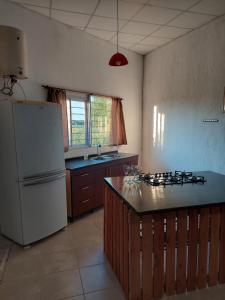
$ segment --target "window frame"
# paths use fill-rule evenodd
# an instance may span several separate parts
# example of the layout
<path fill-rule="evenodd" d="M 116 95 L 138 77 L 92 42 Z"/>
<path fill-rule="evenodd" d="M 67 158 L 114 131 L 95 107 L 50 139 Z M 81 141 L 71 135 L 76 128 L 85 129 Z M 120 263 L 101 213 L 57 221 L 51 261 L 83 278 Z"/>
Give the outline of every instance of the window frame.
<path fill-rule="evenodd" d="M 91 108 L 91 97 L 101 97 L 111 99 L 111 97 L 105 97 L 95 94 L 91 94 L 91 95 L 83 93 L 68 93 L 67 96 L 67 101 L 69 101 L 69 104 L 70 116 L 68 119 L 68 129 L 70 129 L 68 138 L 69 138 L 69 149 L 82 149 L 89 148 L 97 146 L 96 145 L 92 145 L 92 137 L 91 139 L 92 131 Z M 84 144 L 72 144 L 72 129 L 71 122 L 72 118 L 71 116 L 72 114 L 71 103 L 73 100 L 77 101 L 84 102 L 85 106 L 85 131 L 86 129 L 85 139 L 86 143 Z M 103 146 L 111 146 L 111 144 L 103 144 Z"/>
<path fill-rule="evenodd" d="M 68 118 L 68 129 L 70 129 L 69 136 L 69 148 L 72 149 L 77 149 L 90 147 L 89 140 L 90 142 L 90 139 L 89 134 L 90 136 L 89 127 L 90 129 L 89 122 L 89 102 L 88 95 L 79 93 L 70 93 L 68 94 L 67 95 L 67 101 L 69 101 L 69 104 L 70 118 Z M 71 124 L 72 116 L 72 110 L 71 103 L 73 100 L 76 101 L 83 102 L 85 106 L 85 130 L 86 134 L 85 135 L 85 139 L 86 143 L 84 144 L 76 144 L 78 145 L 72 144 L 72 128 Z M 70 125 L 69 123 L 70 120 Z"/>

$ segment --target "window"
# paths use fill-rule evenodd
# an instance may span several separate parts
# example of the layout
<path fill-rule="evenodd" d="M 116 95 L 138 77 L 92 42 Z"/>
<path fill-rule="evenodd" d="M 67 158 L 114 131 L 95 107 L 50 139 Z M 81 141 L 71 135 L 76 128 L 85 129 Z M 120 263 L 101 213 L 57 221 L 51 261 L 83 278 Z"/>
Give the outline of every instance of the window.
<path fill-rule="evenodd" d="M 91 144 L 94 145 L 100 144 L 103 145 L 109 145 L 110 143 L 111 116 L 112 102 L 113 101 L 109 98 L 105 98 L 96 96 L 91 96 L 90 103 L 91 112 L 90 116 L 91 120 Z"/>
<path fill-rule="evenodd" d="M 93 95 L 88 98 L 87 95 L 81 95 L 74 95 L 68 96 L 67 103 L 68 120 L 69 138 L 69 143 L 70 147 L 82 147 L 95 145 L 99 144 L 104 145 L 110 145 L 111 121 L 111 116 L 112 102 L 111 98 Z"/>

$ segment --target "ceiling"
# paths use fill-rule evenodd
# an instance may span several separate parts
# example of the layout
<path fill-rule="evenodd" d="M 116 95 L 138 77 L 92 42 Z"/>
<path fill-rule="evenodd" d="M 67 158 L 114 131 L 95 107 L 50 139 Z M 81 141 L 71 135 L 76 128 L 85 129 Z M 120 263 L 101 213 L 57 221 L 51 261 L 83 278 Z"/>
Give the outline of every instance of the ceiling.
<path fill-rule="evenodd" d="M 142 54 L 146 54 L 159 47 L 207 23 L 217 17 L 225 14 L 225 0 L 121 0 L 119 3 L 119 46 Z M 39 13 L 89 33 L 101 39 L 116 43 L 116 0 L 11 0 Z"/>

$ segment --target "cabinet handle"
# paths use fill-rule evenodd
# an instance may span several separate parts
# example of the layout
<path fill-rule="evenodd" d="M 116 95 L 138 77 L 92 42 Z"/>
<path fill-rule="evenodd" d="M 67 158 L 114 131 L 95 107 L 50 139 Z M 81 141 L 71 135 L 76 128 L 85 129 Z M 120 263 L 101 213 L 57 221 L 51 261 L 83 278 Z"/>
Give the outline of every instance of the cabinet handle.
<path fill-rule="evenodd" d="M 87 173 L 85 173 L 81 175 L 82 177 L 90 175 Z"/>
<path fill-rule="evenodd" d="M 82 203 L 87 203 L 90 199 L 89 198 L 87 199 L 82 201 Z"/>
<path fill-rule="evenodd" d="M 84 187 L 83 187 L 80 189 L 85 190 L 89 188 L 89 186 L 86 186 Z"/>

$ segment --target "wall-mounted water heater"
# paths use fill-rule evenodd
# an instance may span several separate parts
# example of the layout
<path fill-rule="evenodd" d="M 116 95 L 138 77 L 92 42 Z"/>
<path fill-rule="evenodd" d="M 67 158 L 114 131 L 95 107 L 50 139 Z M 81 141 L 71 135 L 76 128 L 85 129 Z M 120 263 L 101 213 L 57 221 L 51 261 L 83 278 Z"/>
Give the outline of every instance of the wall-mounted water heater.
<path fill-rule="evenodd" d="M 4 85 L 1 90 L 4 94 L 11 95 L 13 94 L 13 86 L 18 79 L 27 79 L 27 72 L 26 49 L 26 38 L 24 32 L 16 28 L 5 26 L 0 25 L 0 77 L 4 79 Z M 10 79 L 10 83 L 11 84 L 7 83 L 7 79 Z"/>

